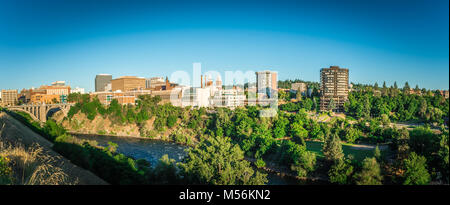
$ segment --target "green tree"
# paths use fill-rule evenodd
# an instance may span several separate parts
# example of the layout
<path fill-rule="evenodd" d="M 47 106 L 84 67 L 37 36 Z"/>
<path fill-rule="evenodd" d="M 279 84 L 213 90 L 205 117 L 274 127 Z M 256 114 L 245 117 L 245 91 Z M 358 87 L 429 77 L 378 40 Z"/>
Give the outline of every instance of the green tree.
<path fill-rule="evenodd" d="M 357 185 L 381 185 L 382 183 L 381 169 L 375 158 L 365 158 L 363 161 L 362 170 L 358 173 L 355 174 L 355 180 Z"/>
<path fill-rule="evenodd" d="M 293 137 L 293 140 L 297 143 L 301 145 L 306 145 L 305 140 L 305 139 L 308 135 L 308 131 L 301 125 L 303 124 L 299 122 L 295 122 L 290 125 L 290 129 Z"/>
<path fill-rule="evenodd" d="M 339 160 L 338 160 L 333 164 L 328 172 L 329 179 L 331 183 L 342 184 L 349 184 L 351 180 L 351 176 L 353 172 L 353 166 L 351 165 L 349 160 L 345 160 L 341 159 Z"/>
<path fill-rule="evenodd" d="M 337 160 L 342 159 L 344 156 L 342 149 L 342 146 L 339 138 L 336 133 L 327 138 L 322 147 L 322 151 L 326 159 L 333 162 Z"/>
<path fill-rule="evenodd" d="M 381 152 L 378 146 L 379 145 L 377 145 L 374 150 L 374 156 L 377 160 L 381 160 Z"/>
<path fill-rule="evenodd" d="M 177 116 L 173 115 L 169 115 L 167 119 L 167 124 L 168 128 L 171 128 L 176 124 L 177 118 L 178 120 Z"/>
<path fill-rule="evenodd" d="M 417 155 L 416 153 L 412 152 L 409 156 L 408 158 L 403 161 L 405 170 L 404 176 L 404 180 L 403 184 L 406 185 L 425 185 L 429 183 L 430 181 L 430 175 L 427 170 L 426 167 L 426 158 L 422 156 Z"/>
<path fill-rule="evenodd" d="M 244 159 L 244 154 L 238 145 L 233 145 L 229 137 L 210 137 L 207 139 L 202 141 L 194 148 L 189 148 L 187 156 L 182 163 L 179 164 L 183 174 L 188 182 L 188 183 L 199 184 L 228 185 L 254 185 L 267 183 L 266 175 L 253 170 L 249 162 Z"/>
<path fill-rule="evenodd" d="M 275 139 L 276 138 L 282 138 L 286 136 L 286 128 L 289 123 L 289 120 L 284 117 L 280 115 L 278 115 L 278 119 L 275 122 L 274 128 L 273 130 Z"/>
<path fill-rule="evenodd" d="M 403 88 L 403 92 L 406 94 L 408 94 L 410 90 L 410 87 L 408 82 L 405 82 L 405 84 Z"/>
<path fill-rule="evenodd" d="M 402 160 L 406 158 L 409 152 L 410 147 L 409 146 L 409 138 L 410 140 L 408 129 L 407 131 L 404 127 L 401 131 L 400 129 L 400 134 L 397 139 L 396 141 L 397 147 L 397 151 L 398 159 Z"/>
<path fill-rule="evenodd" d="M 176 164 L 174 159 L 170 159 L 167 154 L 164 154 L 159 160 L 155 167 L 152 171 L 150 175 L 150 182 L 153 184 L 163 184 L 167 185 L 167 184 L 171 185 L 180 183 L 180 179 L 178 174 L 179 170 Z"/>

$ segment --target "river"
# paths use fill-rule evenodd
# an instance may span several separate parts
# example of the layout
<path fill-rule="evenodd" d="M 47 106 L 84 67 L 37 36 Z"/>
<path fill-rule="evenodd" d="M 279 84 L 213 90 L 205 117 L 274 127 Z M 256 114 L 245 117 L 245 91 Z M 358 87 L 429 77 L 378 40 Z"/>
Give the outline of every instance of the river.
<path fill-rule="evenodd" d="M 132 157 L 136 159 L 144 159 L 148 161 L 154 166 L 162 156 L 166 154 L 172 159 L 174 159 L 178 162 L 182 160 L 186 156 L 186 152 L 184 150 L 189 147 L 166 141 L 137 138 L 129 137 L 124 137 L 91 135 L 73 134 L 72 135 L 80 139 L 93 140 L 97 141 L 99 146 L 107 146 L 109 141 L 118 144 L 117 152 L 124 154 L 124 155 Z M 282 177 L 277 175 L 273 173 L 267 173 L 268 185 L 292 185 L 304 184 L 306 183 L 295 179 L 287 177 Z"/>

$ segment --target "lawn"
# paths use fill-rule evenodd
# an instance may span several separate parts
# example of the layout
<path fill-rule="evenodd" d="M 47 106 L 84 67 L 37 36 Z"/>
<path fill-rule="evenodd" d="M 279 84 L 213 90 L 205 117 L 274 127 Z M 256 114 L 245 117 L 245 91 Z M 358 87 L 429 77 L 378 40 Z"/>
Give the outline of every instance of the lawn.
<path fill-rule="evenodd" d="M 362 149 L 353 147 L 350 145 L 346 144 L 342 144 L 342 148 L 345 155 L 347 156 L 351 154 L 356 160 L 361 161 L 365 159 L 363 158 L 369 157 L 373 157 L 374 153 L 374 149 Z M 323 153 L 322 152 L 322 146 L 323 142 L 306 141 L 307 149 L 312 152 L 316 153 L 317 158 L 318 157 L 324 157 Z"/>

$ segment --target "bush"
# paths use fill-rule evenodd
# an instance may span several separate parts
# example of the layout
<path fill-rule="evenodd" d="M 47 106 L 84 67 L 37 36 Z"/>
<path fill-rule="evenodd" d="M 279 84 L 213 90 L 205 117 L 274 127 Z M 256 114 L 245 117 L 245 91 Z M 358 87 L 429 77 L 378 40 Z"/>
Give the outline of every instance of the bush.
<path fill-rule="evenodd" d="M 1 156 L 0 157 L 0 185 L 6 185 L 11 183 L 12 172 L 12 168 L 8 166 L 9 162 L 9 159 L 5 157 Z"/>
<path fill-rule="evenodd" d="M 256 167 L 258 168 L 262 168 L 266 166 L 266 163 L 263 161 L 265 160 L 259 159 L 255 162 Z"/>
<path fill-rule="evenodd" d="M 169 115 L 167 119 L 167 126 L 168 128 L 172 128 L 176 123 L 178 118 L 176 117 L 178 116 L 173 115 Z"/>
<path fill-rule="evenodd" d="M 431 178 L 426 168 L 426 161 L 425 157 L 421 156 L 418 156 L 416 153 L 412 152 L 407 159 L 404 160 L 404 166 L 406 170 L 405 169 L 404 177 L 405 179 L 403 184 L 406 185 L 425 185 L 429 183 Z"/>

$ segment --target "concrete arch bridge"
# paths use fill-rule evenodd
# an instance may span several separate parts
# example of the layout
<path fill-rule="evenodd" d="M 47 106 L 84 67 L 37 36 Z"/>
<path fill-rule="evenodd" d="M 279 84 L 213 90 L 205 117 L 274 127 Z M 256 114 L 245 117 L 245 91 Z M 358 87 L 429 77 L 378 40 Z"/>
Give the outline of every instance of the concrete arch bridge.
<path fill-rule="evenodd" d="M 39 121 L 45 123 L 49 117 L 55 113 L 56 112 L 61 110 L 64 114 L 66 117 L 70 109 L 74 104 L 24 104 L 26 105 L 12 106 L 7 107 L 8 110 L 15 111 L 22 111 L 29 114 L 33 119 L 34 120 Z"/>

